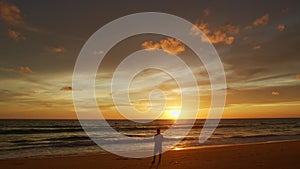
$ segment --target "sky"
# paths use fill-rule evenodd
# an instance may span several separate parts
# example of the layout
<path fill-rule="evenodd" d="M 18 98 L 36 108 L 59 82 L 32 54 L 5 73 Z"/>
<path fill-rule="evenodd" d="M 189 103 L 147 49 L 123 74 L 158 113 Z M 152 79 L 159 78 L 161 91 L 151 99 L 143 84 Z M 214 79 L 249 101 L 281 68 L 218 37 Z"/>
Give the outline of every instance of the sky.
<path fill-rule="evenodd" d="M 222 118 L 261 118 L 300 117 L 300 56 L 298 50 L 300 43 L 299 1 L 294 0 L 276 1 L 265 0 L 243 1 L 232 0 L 224 1 L 181 1 L 177 0 L 151 1 L 130 0 L 126 1 L 67 0 L 55 1 L 0 0 L 0 118 L 27 119 L 77 119 L 72 98 L 72 78 L 75 63 L 81 49 L 89 37 L 100 28 L 110 22 L 123 16 L 140 12 L 160 12 L 172 14 L 185 19 L 194 24 L 190 31 L 190 35 L 197 37 L 203 41 L 208 40 L 199 34 L 198 29 L 202 31 L 214 46 L 219 55 L 225 69 L 227 84 L 227 98 Z M 167 53 L 175 54 L 189 65 L 196 77 L 201 94 L 198 118 L 205 118 L 210 107 L 211 95 L 210 84 L 207 73 L 202 63 L 196 57 L 189 47 L 177 39 L 160 35 L 146 34 L 128 38 L 115 45 L 106 55 L 98 70 L 95 90 L 99 107 L 105 118 L 124 118 L 117 110 L 113 102 L 110 84 L 113 73 L 120 62 L 133 52 L 144 49 L 150 52 L 160 49 Z M 122 106 L 127 107 L 132 107 L 145 113 L 152 106 L 166 102 L 165 110 L 159 118 L 175 118 L 179 111 L 181 102 L 180 97 L 179 87 L 172 77 L 158 70 L 149 69 L 140 73 L 133 80 L 131 85 L 130 94 L 131 103 Z M 165 97 L 159 97 L 149 103 L 149 93 L 156 88 L 164 91 Z M 182 90 L 190 90 L 188 81 Z M 176 70 L 184 76 L 184 71 Z M 100 49 L 95 54 L 102 54 Z"/>

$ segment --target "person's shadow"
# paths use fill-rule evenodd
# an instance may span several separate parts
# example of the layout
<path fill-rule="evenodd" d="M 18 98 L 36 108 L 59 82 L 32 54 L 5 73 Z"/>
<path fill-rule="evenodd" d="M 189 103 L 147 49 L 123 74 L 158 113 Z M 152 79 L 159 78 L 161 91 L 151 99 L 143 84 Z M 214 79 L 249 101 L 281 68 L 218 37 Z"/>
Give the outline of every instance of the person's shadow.
<path fill-rule="evenodd" d="M 155 163 L 151 163 L 150 167 L 148 168 L 151 169 L 155 169 L 155 166 L 156 167 L 156 169 L 158 169 L 160 164 L 160 161 L 157 165 L 157 166 L 154 165 L 156 164 Z"/>

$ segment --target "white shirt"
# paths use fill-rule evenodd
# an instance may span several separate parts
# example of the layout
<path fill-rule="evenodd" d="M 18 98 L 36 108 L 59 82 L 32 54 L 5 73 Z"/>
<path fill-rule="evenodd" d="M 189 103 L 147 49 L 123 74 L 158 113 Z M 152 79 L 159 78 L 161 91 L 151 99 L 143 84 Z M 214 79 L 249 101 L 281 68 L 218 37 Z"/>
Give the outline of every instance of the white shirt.
<path fill-rule="evenodd" d="M 164 135 L 158 134 L 154 136 L 155 147 L 161 147 L 162 146 L 163 136 Z"/>

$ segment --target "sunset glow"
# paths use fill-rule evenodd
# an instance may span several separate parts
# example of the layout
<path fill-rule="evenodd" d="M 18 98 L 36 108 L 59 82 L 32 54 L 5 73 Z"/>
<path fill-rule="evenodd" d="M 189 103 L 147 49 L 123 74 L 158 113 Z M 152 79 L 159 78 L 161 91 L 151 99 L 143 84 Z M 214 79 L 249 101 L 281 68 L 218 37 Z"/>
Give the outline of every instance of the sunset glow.
<path fill-rule="evenodd" d="M 265 4 L 261 2 L 257 4 L 249 1 L 239 3 L 219 2 L 218 6 L 207 2 L 188 2 L 184 5 L 172 2 L 174 10 L 169 7 L 170 2 L 135 2 L 137 7 L 129 10 L 129 4 L 125 2 L 75 2 L 46 1 L 33 3 L 25 1 L 16 1 L 0 0 L 0 32 L 1 36 L 0 93 L 0 119 L 78 119 L 73 104 L 72 92 L 86 89 L 74 89 L 72 82 L 74 66 L 81 49 L 92 34 L 107 23 L 126 15 L 146 11 L 158 11 L 172 14 L 187 20 L 194 25 L 187 30 L 187 35 L 206 43 L 211 42 L 220 57 L 225 70 L 227 86 L 227 99 L 222 118 L 247 118 L 300 117 L 300 59 L 297 48 L 299 43 L 299 14 L 294 1 L 274 2 Z M 106 53 L 96 75 L 95 84 L 95 95 L 98 106 L 104 117 L 111 119 L 123 119 L 124 117 L 118 110 L 113 102 L 112 94 L 118 98 L 124 95 L 123 91 L 115 92 L 111 90 L 111 83 L 114 71 L 125 58 L 136 51 L 144 50 L 150 53 L 159 50 L 163 51 L 168 54 L 174 54 L 181 59 L 188 65 L 195 76 L 199 90 L 200 106 L 197 118 L 206 118 L 210 108 L 212 97 L 210 79 L 207 68 L 188 45 L 176 38 L 157 34 L 146 34 L 133 36 L 122 40 L 108 51 L 104 51 L 101 47 L 91 53 L 91 58 L 98 58 Z M 165 111 L 161 118 L 175 119 L 181 115 L 186 115 L 189 109 L 182 111 L 173 107 L 181 107 L 181 91 L 186 91 L 192 96 L 197 92 L 191 89 L 191 82 L 186 80 L 180 88 L 174 79 L 160 70 L 154 69 L 148 69 L 136 74 L 129 87 L 130 91 L 128 95 L 130 102 L 122 103 L 121 107 L 130 111 L 132 107 L 144 112 L 165 103 Z M 170 68 L 174 69 L 180 78 L 185 77 L 187 72 L 182 70 L 170 62 Z M 154 90 L 161 90 L 164 95 L 150 94 Z M 194 100 L 190 97 L 185 100 L 189 103 Z M 136 61 L 132 63 L 138 66 L 141 62 Z M 122 29 L 131 30 L 131 25 Z M 199 29 L 206 35 L 200 35 Z M 105 8 L 110 10 L 99 9 L 99 7 Z M 54 12 L 48 9 L 56 9 Z"/>
<path fill-rule="evenodd" d="M 180 114 L 181 111 L 179 110 L 170 110 L 170 117 L 176 119 L 177 119 Z"/>

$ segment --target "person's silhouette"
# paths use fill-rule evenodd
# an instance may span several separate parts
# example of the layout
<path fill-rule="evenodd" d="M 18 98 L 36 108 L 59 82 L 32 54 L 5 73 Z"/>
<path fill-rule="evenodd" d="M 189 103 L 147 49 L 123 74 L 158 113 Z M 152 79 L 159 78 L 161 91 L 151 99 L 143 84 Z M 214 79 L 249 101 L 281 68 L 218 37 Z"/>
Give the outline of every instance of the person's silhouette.
<path fill-rule="evenodd" d="M 155 160 L 157 152 L 159 153 L 159 163 L 161 162 L 162 152 L 162 146 L 163 136 L 164 135 L 160 134 L 160 129 L 157 129 L 157 132 L 155 136 L 154 137 L 154 143 L 155 141 L 154 148 L 154 155 L 152 163 L 155 163 Z"/>

